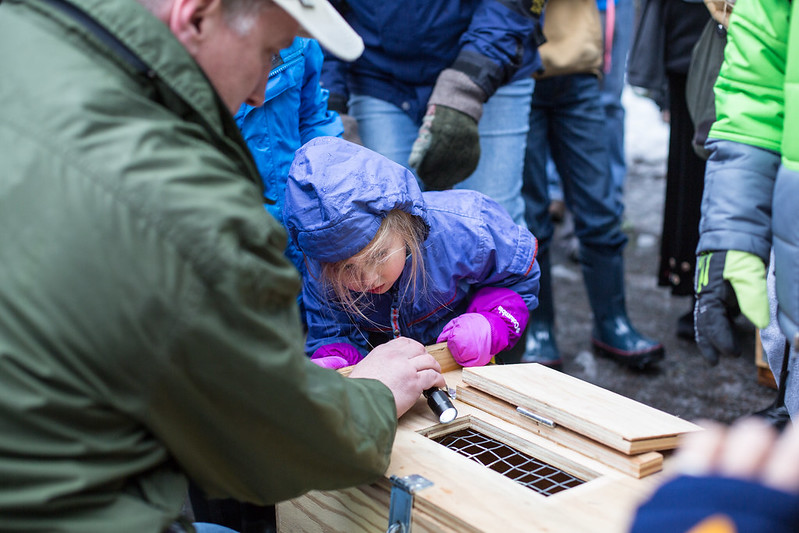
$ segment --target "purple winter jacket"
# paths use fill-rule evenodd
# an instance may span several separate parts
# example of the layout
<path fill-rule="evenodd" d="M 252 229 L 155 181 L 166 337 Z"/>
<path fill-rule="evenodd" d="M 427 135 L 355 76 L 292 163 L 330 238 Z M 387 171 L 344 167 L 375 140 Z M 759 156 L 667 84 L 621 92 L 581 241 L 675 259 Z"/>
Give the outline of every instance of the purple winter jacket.
<path fill-rule="evenodd" d="M 345 342 L 356 346 L 364 355 L 374 346 L 396 336 L 406 336 L 425 344 L 432 344 L 449 321 L 464 312 L 475 292 L 482 287 L 506 287 L 520 294 L 529 310 L 537 307 L 540 271 L 536 261 L 537 241 L 527 229 L 515 224 L 505 210 L 489 197 L 466 189 L 422 193 L 411 171 L 370 150 L 335 137 L 318 137 L 297 150 L 287 183 L 284 210 L 284 223 L 292 240 L 304 253 L 309 274 L 303 279 L 303 297 L 308 327 L 306 351 L 310 356 L 320 346 L 336 342 Z M 320 262 L 335 262 L 355 255 L 373 239 L 386 213 L 397 208 L 422 218 L 430 230 L 422 248 L 425 280 L 424 287 L 411 297 L 402 298 L 404 286 L 409 282 L 410 257 L 404 271 L 391 290 L 384 294 L 368 294 L 367 319 L 346 313 L 331 295 L 322 294 L 323 288 L 319 281 Z"/>

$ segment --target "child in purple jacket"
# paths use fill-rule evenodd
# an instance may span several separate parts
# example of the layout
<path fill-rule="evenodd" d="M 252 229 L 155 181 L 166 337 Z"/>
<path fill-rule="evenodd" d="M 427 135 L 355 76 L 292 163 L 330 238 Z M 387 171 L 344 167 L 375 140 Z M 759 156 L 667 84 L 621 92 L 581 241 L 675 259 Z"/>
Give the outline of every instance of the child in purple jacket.
<path fill-rule="evenodd" d="M 323 137 L 310 141 L 297 152 L 286 187 L 284 222 L 290 237 L 303 254 L 308 273 L 303 280 L 303 298 L 308 326 L 306 351 L 319 365 L 336 368 L 356 363 L 374 346 L 398 336 L 407 336 L 425 344 L 446 341 L 456 361 L 465 366 L 483 365 L 497 354 L 515 345 L 526 327 L 529 311 L 537 305 L 539 270 L 535 258 L 538 243 L 527 229 L 516 225 L 504 209 L 486 195 L 465 189 L 422 193 L 411 171 L 368 149 L 337 138 Z"/>

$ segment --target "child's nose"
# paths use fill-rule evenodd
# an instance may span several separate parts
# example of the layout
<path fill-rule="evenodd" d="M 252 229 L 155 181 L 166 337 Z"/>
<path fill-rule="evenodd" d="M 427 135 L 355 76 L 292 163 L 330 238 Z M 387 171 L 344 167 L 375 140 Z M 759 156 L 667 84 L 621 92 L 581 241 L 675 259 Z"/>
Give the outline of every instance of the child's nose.
<path fill-rule="evenodd" d="M 363 285 L 366 290 L 370 289 L 374 287 L 378 284 L 379 278 L 378 272 L 374 270 L 364 271 L 363 278 Z"/>

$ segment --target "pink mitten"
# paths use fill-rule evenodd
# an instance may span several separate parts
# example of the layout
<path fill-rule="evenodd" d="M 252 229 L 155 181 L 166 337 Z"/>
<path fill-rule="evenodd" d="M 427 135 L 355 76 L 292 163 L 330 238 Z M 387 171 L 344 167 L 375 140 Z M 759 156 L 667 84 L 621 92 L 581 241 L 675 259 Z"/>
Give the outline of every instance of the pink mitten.
<path fill-rule="evenodd" d="M 492 328 L 487 318 L 480 313 L 466 313 L 451 320 L 444 328 L 436 342 L 447 342 L 447 346 L 456 362 L 462 366 L 483 366 L 491 360 Z"/>
<path fill-rule="evenodd" d="M 328 368 L 337 369 L 356 364 L 363 358 L 355 347 L 346 343 L 332 343 L 318 348 L 311 357 L 312 362 L 324 368 Z"/>
<path fill-rule="evenodd" d="M 323 368 L 334 369 L 338 369 L 350 366 L 345 358 L 337 356 L 328 356 L 324 357 L 320 357 L 311 359 L 311 362 Z"/>
<path fill-rule="evenodd" d="M 524 301 L 520 295 L 511 289 L 498 287 L 487 287 L 478 290 L 466 310 L 467 313 L 478 313 L 486 317 L 491 325 L 491 354 L 494 355 L 501 351 L 515 346 L 525 329 L 529 319 L 529 311 Z"/>

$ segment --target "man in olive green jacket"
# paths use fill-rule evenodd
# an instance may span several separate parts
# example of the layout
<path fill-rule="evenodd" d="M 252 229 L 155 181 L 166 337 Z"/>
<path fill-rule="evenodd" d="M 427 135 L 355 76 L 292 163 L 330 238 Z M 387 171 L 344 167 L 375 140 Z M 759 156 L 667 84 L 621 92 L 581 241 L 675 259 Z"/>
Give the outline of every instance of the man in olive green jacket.
<path fill-rule="evenodd" d="M 297 0 L 240 2 L 215 0 L 5 0 L 0 3 L 0 469 L 0 531 L 163 532 L 179 515 L 189 475 L 212 497 L 229 497 L 264 504 L 295 496 L 313 488 L 328 489 L 372 481 L 386 469 L 399 415 L 408 410 L 427 387 L 445 385 L 434 359 L 416 342 L 403 338 L 376 349 L 346 378 L 310 363 L 303 354 L 303 337 L 295 301 L 299 286 L 298 274 L 283 256 L 286 234 L 261 205 L 260 179 L 230 113 L 242 103 L 260 104 L 272 55 L 292 41 L 300 22 L 326 46 L 350 59 L 359 54 L 360 40 L 318 0 L 306 8 Z"/>

